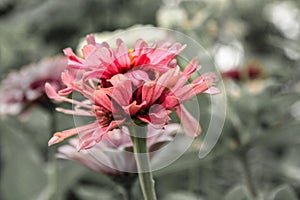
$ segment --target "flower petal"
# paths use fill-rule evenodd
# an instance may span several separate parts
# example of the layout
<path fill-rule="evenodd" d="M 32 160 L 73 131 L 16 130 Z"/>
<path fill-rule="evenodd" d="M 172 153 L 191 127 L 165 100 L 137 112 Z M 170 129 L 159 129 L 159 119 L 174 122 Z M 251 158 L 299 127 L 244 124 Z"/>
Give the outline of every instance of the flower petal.
<path fill-rule="evenodd" d="M 128 79 L 124 79 L 119 82 L 119 83 L 114 86 L 113 92 L 111 97 L 121 106 L 128 106 L 130 103 L 132 96 L 132 84 L 130 80 Z"/>
<path fill-rule="evenodd" d="M 94 93 L 94 100 L 96 105 L 99 105 L 104 107 L 105 108 L 110 111 L 112 110 L 112 103 L 111 101 L 108 97 L 109 93 L 110 95 L 110 90 L 106 88 L 101 88 L 97 89 Z"/>
<path fill-rule="evenodd" d="M 130 105 L 126 106 L 124 106 L 122 107 L 126 113 L 132 116 L 136 115 L 137 112 L 145 105 L 146 105 L 146 101 L 144 101 L 140 104 L 138 106 L 136 101 L 133 101 Z"/>
<path fill-rule="evenodd" d="M 193 138 L 194 138 L 198 137 L 201 133 L 201 128 L 198 122 L 185 108 L 183 105 L 180 105 L 176 110 L 176 112 L 181 121 L 184 130 L 187 135 Z"/>
<path fill-rule="evenodd" d="M 48 97 L 51 99 L 58 101 L 63 101 L 63 97 L 59 96 L 58 94 L 52 86 L 48 83 L 46 83 L 45 86 L 45 91 Z"/>

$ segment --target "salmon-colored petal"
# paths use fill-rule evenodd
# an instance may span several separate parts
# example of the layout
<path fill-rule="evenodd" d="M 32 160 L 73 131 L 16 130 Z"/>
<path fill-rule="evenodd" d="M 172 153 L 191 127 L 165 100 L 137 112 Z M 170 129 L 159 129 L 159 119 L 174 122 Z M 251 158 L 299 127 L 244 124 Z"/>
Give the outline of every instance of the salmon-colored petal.
<path fill-rule="evenodd" d="M 88 34 L 86 37 L 87 44 L 96 45 L 95 36 L 92 34 Z"/>
<path fill-rule="evenodd" d="M 84 60 L 79 57 L 75 54 L 71 48 L 67 48 L 63 50 L 64 54 L 68 57 L 69 61 L 71 61 L 79 63 L 83 63 Z"/>
<path fill-rule="evenodd" d="M 85 45 L 82 50 L 83 55 L 86 60 L 90 54 L 91 55 L 94 50 L 95 52 L 96 47 L 94 45 L 88 44 L 89 45 Z"/>
<path fill-rule="evenodd" d="M 50 146 L 57 143 L 61 142 L 65 139 L 77 134 L 82 133 L 87 131 L 92 130 L 98 127 L 99 126 L 98 123 L 94 123 L 90 124 L 75 128 L 67 130 L 60 132 L 56 132 L 50 140 L 49 139 L 48 145 Z"/>
<path fill-rule="evenodd" d="M 108 110 L 112 111 L 112 103 L 110 99 L 108 98 L 108 94 L 110 94 L 110 91 L 105 88 L 101 88 L 97 90 L 94 93 L 94 101 L 96 105 L 98 105 L 102 106 Z"/>
<path fill-rule="evenodd" d="M 122 107 L 126 113 L 132 116 L 136 115 L 139 110 L 144 106 L 146 105 L 146 101 L 143 101 L 141 104 L 137 105 L 137 101 L 133 101 L 130 105 L 126 106 L 124 106 Z"/>
<path fill-rule="evenodd" d="M 127 68 L 130 64 L 129 52 L 128 48 L 124 42 L 120 39 L 117 39 L 116 44 L 117 44 L 116 55 L 116 59 L 121 68 Z"/>
<path fill-rule="evenodd" d="M 180 105 L 176 110 L 176 112 L 181 121 L 181 122 L 183 126 L 184 132 L 189 136 L 193 138 L 194 138 L 198 137 L 201 133 L 201 128 L 198 122 L 185 108 L 183 105 Z"/>
<path fill-rule="evenodd" d="M 132 84 L 130 80 L 128 79 L 122 79 L 118 84 L 114 86 L 113 92 L 111 97 L 121 106 L 127 106 L 130 104 L 132 97 Z"/>
<path fill-rule="evenodd" d="M 124 76 L 128 78 L 130 80 L 131 80 L 134 85 L 134 86 L 139 87 L 141 83 L 141 81 L 146 82 L 150 81 L 150 80 L 149 76 L 147 72 L 142 70 L 132 70 L 134 71 L 130 71 L 124 74 Z"/>
<path fill-rule="evenodd" d="M 48 97 L 51 99 L 58 101 L 62 101 L 64 99 L 59 95 L 58 95 L 57 91 L 48 83 L 46 83 L 45 86 L 45 91 Z"/>

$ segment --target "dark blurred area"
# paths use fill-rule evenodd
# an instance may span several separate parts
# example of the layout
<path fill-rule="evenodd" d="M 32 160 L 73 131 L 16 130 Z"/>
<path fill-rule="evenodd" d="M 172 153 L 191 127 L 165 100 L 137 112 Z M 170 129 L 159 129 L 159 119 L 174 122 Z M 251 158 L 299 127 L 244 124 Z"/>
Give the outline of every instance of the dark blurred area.
<path fill-rule="evenodd" d="M 160 1 L 155 0 L 153 1 L 137 1 L 109 0 L 105 1 L 89 0 L 85 1 L 79 0 L 48 0 L 50 1 L 34 0 L 27 1 L 19 0 L 3 0 L 0 4 L 0 21 L 1 25 L 0 33 L 1 47 L 0 52 L 1 68 L 1 72 L 6 72 L 10 69 L 39 60 L 46 56 L 52 56 L 61 52 L 63 48 L 70 47 L 75 48 L 80 38 L 91 32 L 112 31 L 121 28 L 125 28 L 137 24 L 156 24 L 155 19 L 156 19 L 155 12 L 160 6 Z"/>

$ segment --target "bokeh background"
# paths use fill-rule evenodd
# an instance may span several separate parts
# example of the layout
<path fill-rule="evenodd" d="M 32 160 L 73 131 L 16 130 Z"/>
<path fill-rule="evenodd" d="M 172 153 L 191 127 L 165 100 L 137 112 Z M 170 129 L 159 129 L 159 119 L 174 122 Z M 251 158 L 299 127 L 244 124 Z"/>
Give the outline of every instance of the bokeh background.
<path fill-rule="evenodd" d="M 0 0 L 0 77 L 2 81 L 0 88 L 0 139 L 1 158 L 0 167 L 0 200 L 42 200 L 46 199 L 65 200 L 126 199 L 123 188 L 114 181 L 119 177 L 107 176 L 71 161 L 53 158 L 59 144 L 48 149 L 47 142 L 54 131 L 66 129 L 75 126 L 72 117 L 53 111 L 54 105 L 42 95 L 38 99 L 20 98 L 26 87 L 21 87 L 31 82 L 30 77 L 37 77 L 29 72 L 18 74 L 18 70 L 30 64 L 36 66 L 32 73 L 38 69 L 41 64 L 41 60 L 62 54 L 62 49 L 69 47 L 76 49 L 81 38 L 90 33 L 102 33 L 106 36 L 119 29 L 125 30 L 136 25 L 149 25 L 177 30 L 188 35 L 204 47 L 212 57 L 226 90 L 227 100 L 225 125 L 221 137 L 212 152 L 202 160 L 197 157 L 202 137 L 196 140 L 186 153 L 169 167 L 153 172 L 159 199 L 170 200 L 241 200 L 247 199 L 292 200 L 300 199 L 300 97 L 300 1 L 252 0 L 151 0 Z M 139 184 L 133 183 L 131 199 L 141 199 Z M 201 124 L 206 130 L 209 119 L 205 114 L 210 109 L 201 109 Z M 4 97 L 18 95 L 19 101 L 16 109 L 11 101 L 9 105 Z M 7 81 L 8 74 L 16 70 L 15 76 Z M 207 99 L 201 97 L 201 105 L 206 105 Z"/>

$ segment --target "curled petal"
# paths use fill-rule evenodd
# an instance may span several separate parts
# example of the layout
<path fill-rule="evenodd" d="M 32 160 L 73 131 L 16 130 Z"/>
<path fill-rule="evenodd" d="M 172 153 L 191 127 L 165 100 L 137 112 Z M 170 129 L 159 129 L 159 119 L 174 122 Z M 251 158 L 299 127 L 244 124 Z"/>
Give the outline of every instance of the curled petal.
<path fill-rule="evenodd" d="M 147 102 L 147 105 L 151 105 L 158 97 L 156 92 L 155 94 L 155 89 L 156 83 L 153 81 L 152 81 L 145 83 L 142 87 L 142 100 Z"/>
<path fill-rule="evenodd" d="M 215 84 L 218 80 L 218 78 L 216 74 L 212 72 L 209 72 L 202 75 L 202 76 L 198 78 L 194 81 L 193 80 L 192 84 L 199 84 L 205 82 L 205 84 L 209 87 Z"/>
<path fill-rule="evenodd" d="M 98 123 L 95 122 L 95 123 L 90 124 L 76 128 L 75 128 L 60 132 L 56 132 L 50 140 L 49 139 L 48 146 L 50 146 L 57 143 L 61 142 L 65 139 L 77 134 L 80 133 L 95 129 L 96 128 L 98 127 Z"/>
<path fill-rule="evenodd" d="M 142 70 L 135 70 L 128 72 L 123 75 L 128 78 L 128 79 L 132 81 L 133 84 L 137 87 L 139 86 L 141 81 L 147 82 L 151 80 L 150 79 L 147 73 L 148 72 L 146 72 Z"/>
<path fill-rule="evenodd" d="M 106 78 L 102 76 L 104 71 L 106 70 L 102 69 L 97 69 L 95 70 L 94 70 L 84 73 L 83 77 L 83 81 L 86 81 L 90 79 L 97 78 L 103 78 L 101 77 Z"/>
<path fill-rule="evenodd" d="M 48 83 L 46 83 L 45 86 L 45 91 L 48 97 L 51 99 L 58 101 L 63 101 L 63 97 L 59 96 L 58 94 L 52 86 Z"/>
<path fill-rule="evenodd" d="M 96 44 L 95 37 L 93 34 L 88 34 L 86 37 L 87 44 L 94 45 Z"/>
<path fill-rule="evenodd" d="M 136 41 L 134 45 L 134 47 L 133 54 L 137 53 L 135 54 L 140 54 L 142 50 L 148 46 L 146 42 L 144 40 L 140 39 Z"/>
<path fill-rule="evenodd" d="M 64 54 L 68 57 L 69 61 L 74 61 L 72 62 L 81 63 L 79 64 L 83 63 L 84 60 L 80 58 L 75 54 L 71 48 L 67 48 L 63 50 Z"/>
<path fill-rule="evenodd" d="M 118 64 L 122 67 L 127 67 L 125 68 L 129 67 L 130 63 L 130 59 L 128 54 L 129 50 L 128 52 L 128 47 L 126 45 L 121 39 L 117 39 L 116 43 L 117 45 L 116 53 L 116 57 Z"/>
<path fill-rule="evenodd" d="M 160 90 L 162 90 L 166 88 L 171 89 L 176 83 L 180 77 L 180 71 L 179 67 L 176 67 L 172 69 L 163 74 L 159 77 L 157 81 L 157 85 L 162 86 L 161 88 L 160 86 Z M 163 91 L 158 91 L 161 92 Z"/>
<path fill-rule="evenodd" d="M 111 79 L 107 80 L 114 86 L 118 84 L 119 84 L 120 81 L 124 79 L 125 76 L 122 74 L 118 74 L 114 75 Z"/>
<path fill-rule="evenodd" d="M 194 96 L 200 93 L 209 93 L 211 92 L 213 94 L 218 93 L 220 92 L 216 90 L 218 89 L 213 88 L 210 90 L 211 87 L 215 84 L 217 80 L 217 76 L 213 73 L 207 73 L 202 76 L 198 78 L 190 84 L 188 85 L 186 85 L 180 88 L 176 91 L 173 91 L 176 95 L 181 101 L 182 102 L 184 102 L 190 99 Z"/>
<path fill-rule="evenodd" d="M 80 109 L 72 110 L 61 108 L 60 107 L 55 109 L 59 112 L 61 112 L 67 114 L 73 115 L 84 116 L 93 116 L 93 114 L 92 113 L 85 110 Z"/>
<path fill-rule="evenodd" d="M 61 77 L 62 80 L 64 84 L 68 86 L 68 87 L 72 87 L 74 84 L 75 79 L 69 72 L 65 71 L 66 72 L 62 72 Z"/>
<path fill-rule="evenodd" d="M 64 89 L 63 89 L 59 91 L 58 90 L 58 94 L 62 96 L 66 96 L 73 92 L 73 88 L 66 88 Z"/>
<path fill-rule="evenodd" d="M 131 81 L 127 79 L 122 79 L 118 84 L 114 86 L 114 89 L 111 97 L 121 106 L 125 106 L 129 105 L 131 100 L 132 94 L 132 86 Z"/>
<path fill-rule="evenodd" d="M 194 58 L 187 66 L 184 70 L 183 72 L 186 77 L 188 78 L 196 71 L 199 66 L 199 63 L 197 58 Z"/>
<path fill-rule="evenodd" d="M 87 44 L 89 45 L 85 45 L 82 50 L 83 55 L 85 59 L 87 59 L 89 55 L 93 54 L 91 53 L 95 51 L 96 47 L 93 45 Z"/>
<path fill-rule="evenodd" d="M 219 89 L 216 87 L 211 87 L 209 88 L 205 91 L 203 92 L 205 93 L 213 95 L 218 94 L 221 92 L 220 89 Z"/>
<path fill-rule="evenodd" d="M 179 105 L 180 103 L 180 101 L 176 96 L 170 95 L 171 96 L 167 96 L 162 104 L 162 106 L 166 108 L 167 109 L 171 109 Z"/>
<path fill-rule="evenodd" d="M 153 107 L 149 109 L 149 113 L 148 115 L 140 116 L 138 118 L 143 121 L 147 123 L 149 123 L 153 125 L 157 128 L 161 128 L 170 121 L 169 113 L 170 115 L 171 111 L 167 110 L 160 105 L 154 105 Z"/>
<path fill-rule="evenodd" d="M 183 72 L 182 76 L 178 79 L 176 83 L 172 89 L 173 92 L 175 92 L 179 89 L 184 86 L 184 85 L 191 76 L 197 69 L 198 68 L 200 68 L 199 65 L 198 59 L 196 58 L 194 58 L 187 66 Z"/>
<path fill-rule="evenodd" d="M 80 142 L 78 146 L 77 145 L 77 149 L 78 151 L 83 150 L 89 149 L 93 147 L 93 146 L 97 144 L 96 139 L 94 136 L 95 135 L 97 135 L 97 137 L 102 138 L 102 137 L 104 134 L 104 133 L 99 131 L 101 131 L 101 128 L 96 128 L 98 129 L 93 130 L 93 132 L 91 132 L 79 138 L 80 140 Z"/>
<path fill-rule="evenodd" d="M 135 115 L 145 104 L 146 106 L 146 101 L 144 101 L 140 104 L 138 106 L 136 101 L 133 101 L 130 105 L 126 106 L 124 106 L 122 107 L 126 113 L 130 115 Z"/>
<path fill-rule="evenodd" d="M 77 133 L 76 129 L 71 129 L 71 130 L 60 132 L 56 132 L 48 142 L 48 146 L 51 146 L 57 143 L 59 143 L 63 141 L 63 140 L 76 134 L 77 134 Z"/>
<path fill-rule="evenodd" d="M 194 138 L 198 137 L 201 133 L 201 128 L 198 122 L 185 108 L 183 105 L 180 105 L 176 110 L 176 112 L 182 123 L 183 127 L 183 128 L 186 134 L 191 137 Z"/>
<path fill-rule="evenodd" d="M 94 92 L 94 100 L 96 105 L 100 105 L 107 109 L 107 110 L 112 110 L 112 103 L 110 99 L 108 98 L 108 94 L 110 94 L 110 90 L 109 90 L 105 88 L 101 88 L 99 89 Z"/>

